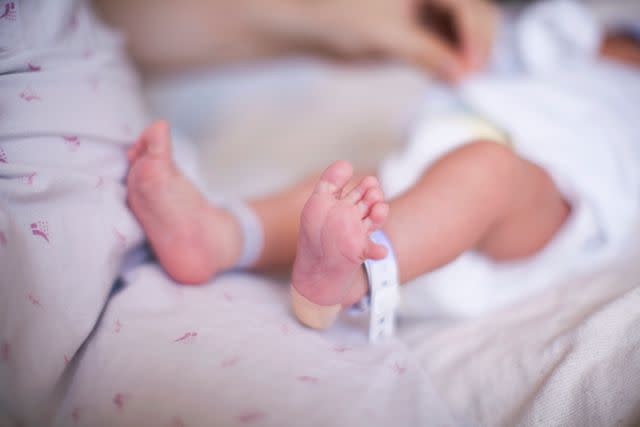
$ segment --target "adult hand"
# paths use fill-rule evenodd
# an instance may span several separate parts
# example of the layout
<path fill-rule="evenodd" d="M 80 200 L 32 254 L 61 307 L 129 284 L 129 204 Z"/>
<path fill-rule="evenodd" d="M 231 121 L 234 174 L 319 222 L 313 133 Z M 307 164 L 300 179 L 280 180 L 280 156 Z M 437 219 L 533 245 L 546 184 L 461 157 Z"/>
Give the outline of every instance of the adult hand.
<path fill-rule="evenodd" d="M 462 58 L 465 71 L 477 71 L 485 66 L 491 54 L 497 27 L 498 15 L 498 10 L 493 4 L 486 0 L 431 0 L 430 3 L 440 8 L 451 17 L 451 23 L 456 37 L 458 53 Z"/>
<path fill-rule="evenodd" d="M 487 0 L 192 0 L 95 0 L 104 17 L 127 34 L 130 50 L 139 64 L 151 70 L 159 71 L 228 63 L 299 52 L 317 52 L 352 59 L 395 59 L 414 64 L 448 81 L 455 82 L 484 65 L 490 53 L 497 15 L 496 8 Z"/>
<path fill-rule="evenodd" d="M 469 73 L 481 69 L 488 60 L 493 42 L 497 18 L 497 8 L 487 0 L 325 0 L 317 1 L 285 0 L 297 3 L 305 8 L 297 21 L 307 23 L 303 34 L 298 36 L 318 44 L 326 50 L 348 58 L 373 57 L 387 57 L 415 64 L 448 81 L 456 82 Z"/>

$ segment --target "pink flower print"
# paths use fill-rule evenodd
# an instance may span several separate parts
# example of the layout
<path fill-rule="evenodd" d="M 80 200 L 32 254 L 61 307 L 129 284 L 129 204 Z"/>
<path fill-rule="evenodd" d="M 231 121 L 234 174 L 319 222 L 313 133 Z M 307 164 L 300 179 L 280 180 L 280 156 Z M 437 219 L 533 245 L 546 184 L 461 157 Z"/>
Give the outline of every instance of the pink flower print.
<path fill-rule="evenodd" d="M 233 300 L 233 296 L 230 294 L 226 292 L 223 295 L 225 300 L 229 301 L 227 302 L 232 302 Z"/>
<path fill-rule="evenodd" d="M 94 188 L 97 189 L 102 187 L 104 182 L 104 180 L 102 176 L 99 176 L 97 180 L 96 184 Z"/>
<path fill-rule="evenodd" d="M 393 368 L 397 375 L 403 375 L 406 371 L 406 367 L 403 367 L 397 362 L 396 361 L 393 367 Z"/>
<path fill-rule="evenodd" d="M 36 297 L 31 293 L 30 292 L 27 296 L 27 298 L 31 303 L 33 305 L 37 307 L 42 308 L 42 306 L 39 299 Z"/>
<path fill-rule="evenodd" d="M 120 321 L 118 320 L 116 320 L 114 330 L 115 333 L 119 333 L 121 331 L 122 325 Z"/>
<path fill-rule="evenodd" d="M 0 247 L 5 247 L 7 244 L 7 240 L 5 235 L 4 232 L 0 231 Z"/>
<path fill-rule="evenodd" d="M 222 361 L 220 365 L 221 367 L 226 368 L 232 367 L 236 365 L 240 359 L 236 356 L 229 358 Z"/>
<path fill-rule="evenodd" d="M 28 63 L 28 70 L 31 72 L 38 72 L 42 70 L 41 66 L 34 65 L 33 63 L 29 62 Z"/>
<path fill-rule="evenodd" d="M 3 150 L 5 149 L 0 148 L 0 163 L 8 163 L 8 159 L 5 151 Z"/>
<path fill-rule="evenodd" d="M 64 359 L 65 365 L 69 363 L 70 361 L 70 359 L 68 355 L 66 354 L 64 354 Z"/>
<path fill-rule="evenodd" d="M 130 125 L 126 123 L 125 123 L 121 125 L 122 132 L 123 131 L 127 136 L 131 136 L 133 133 L 132 129 Z"/>
<path fill-rule="evenodd" d="M 85 59 L 89 59 L 93 56 L 95 52 L 91 49 L 85 49 L 84 53 L 83 51 L 83 56 Z"/>
<path fill-rule="evenodd" d="M 78 136 L 73 135 L 70 135 L 66 136 L 62 136 L 63 139 L 65 143 L 68 147 L 70 151 L 76 151 L 79 147 L 81 143 L 81 142 Z"/>
<path fill-rule="evenodd" d="M 30 227 L 31 227 L 32 235 L 41 237 L 42 238 L 48 243 L 49 243 L 49 233 L 48 222 L 46 221 L 39 221 L 32 223 Z"/>
<path fill-rule="evenodd" d="M 1 345 L 0 346 L 0 360 L 4 362 L 8 362 L 10 357 L 10 344 L 5 340 L 3 340 Z"/>
<path fill-rule="evenodd" d="M 288 335 L 290 331 L 288 325 L 284 323 L 282 323 L 280 327 L 280 329 L 283 335 Z"/>
<path fill-rule="evenodd" d="M 120 393 L 116 393 L 113 398 L 112 401 L 115 406 L 120 410 L 122 410 L 124 406 L 126 398 L 125 394 Z"/>
<path fill-rule="evenodd" d="M 26 184 L 27 185 L 33 185 L 34 179 L 36 177 L 37 173 L 36 174 L 35 172 L 23 177 L 22 178 L 22 182 Z"/>
<path fill-rule="evenodd" d="M 77 29 L 78 21 L 77 11 L 73 13 L 69 20 L 68 27 L 68 29 L 73 30 Z"/>
<path fill-rule="evenodd" d="M 177 417 L 173 417 L 171 421 L 170 427 L 187 427 L 181 418 L 176 416 Z"/>
<path fill-rule="evenodd" d="M 351 348 L 344 346 L 335 346 L 334 348 L 333 346 L 333 351 L 337 353 L 344 353 L 351 350 Z"/>
<path fill-rule="evenodd" d="M 319 381 L 320 380 L 316 377 L 304 375 L 302 376 L 298 376 L 297 379 L 298 381 L 303 382 L 314 384 L 317 384 Z"/>
<path fill-rule="evenodd" d="M 12 21 L 16 19 L 16 14 L 15 10 L 16 10 L 15 2 L 9 2 L 4 5 L 6 6 L 5 7 L 4 11 L 1 16 L 0 14 L 0 19 L 4 19 Z"/>
<path fill-rule="evenodd" d="M 98 77 L 96 76 L 91 76 L 88 80 L 89 85 L 91 88 L 93 92 L 97 92 L 99 87 L 100 81 Z"/>
<path fill-rule="evenodd" d="M 28 88 L 25 89 L 19 94 L 20 98 L 21 98 L 27 102 L 38 101 L 42 101 L 42 98 L 35 93 L 36 92 L 32 89 L 28 87 Z"/>
<path fill-rule="evenodd" d="M 173 342 L 180 342 L 184 343 L 191 342 L 198 334 L 199 333 L 195 332 L 191 331 L 193 332 L 188 332 L 186 333 L 182 336 L 174 340 Z"/>
<path fill-rule="evenodd" d="M 264 412 L 260 411 L 250 411 L 237 415 L 236 420 L 242 423 L 251 423 L 255 422 L 260 421 L 265 418 L 266 414 Z"/>
<path fill-rule="evenodd" d="M 80 409 L 76 407 L 72 410 L 71 415 L 74 425 L 77 425 L 78 421 L 79 423 L 80 413 Z"/>
<path fill-rule="evenodd" d="M 122 247 L 125 247 L 127 243 L 127 239 L 125 235 L 116 229 L 114 227 L 113 231 L 117 240 Z"/>

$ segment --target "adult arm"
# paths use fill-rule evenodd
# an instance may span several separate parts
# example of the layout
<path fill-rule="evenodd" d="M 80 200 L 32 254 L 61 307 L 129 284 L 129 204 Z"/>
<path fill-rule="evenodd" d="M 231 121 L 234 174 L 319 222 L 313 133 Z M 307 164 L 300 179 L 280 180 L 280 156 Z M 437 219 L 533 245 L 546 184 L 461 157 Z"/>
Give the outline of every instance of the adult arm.
<path fill-rule="evenodd" d="M 493 39 L 496 13 L 495 7 L 486 0 L 185 0 L 128 0 L 96 0 L 97 7 L 107 21 L 125 31 L 134 57 L 144 68 L 163 70 L 242 61 L 294 52 L 314 52 L 347 59 L 376 59 L 397 60 L 413 64 L 446 80 L 456 81 L 467 74 L 482 67 L 488 57 Z M 449 18 L 457 43 L 450 43 L 441 31 L 427 24 L 424 16 L 430 9 L 439 11 Z"/>

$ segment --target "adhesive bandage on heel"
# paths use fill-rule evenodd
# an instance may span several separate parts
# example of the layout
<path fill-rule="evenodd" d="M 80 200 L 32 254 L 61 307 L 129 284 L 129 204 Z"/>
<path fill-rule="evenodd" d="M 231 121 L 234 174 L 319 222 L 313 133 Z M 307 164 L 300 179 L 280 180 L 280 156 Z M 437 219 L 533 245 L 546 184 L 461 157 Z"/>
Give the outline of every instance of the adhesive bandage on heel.
<path fill-rule="evenodd" d="M 369 237 L 372 241 L 387 248 L 387 256 L 381 260 L 365 260 L 364 265 L 367 275 L 369 291 L 365 297 L 354 307 L 354 311 L 364 311 L 369 310 L 370 314 L 369 329 L 369 341 L 373 343 L 393 335 L 395 331 L 395 317 L 396 309 L 399 303 L 399 280 L 396 259 L 390 241 L 382 231 L 376 231 Z M 323 306 L 312 302 L 298 292 L 295 287 L 291 285 L 291 294 L 293 310 L 297 318 L 305 325 L 315 329 L 325 329 L 332 325 L 342 309 L 341 304 L 329 306 Z"/>
<path fill-rule="evenodd" d="M 331 326 L 341 311 L 342 306 L 338 304 L 330 306 L 323 306 L 312 302 L 298 292 L 293 285 L 291 288 L 291 296 L 294 313 L 300 322 L 313 329 L 325 329 Z"/>

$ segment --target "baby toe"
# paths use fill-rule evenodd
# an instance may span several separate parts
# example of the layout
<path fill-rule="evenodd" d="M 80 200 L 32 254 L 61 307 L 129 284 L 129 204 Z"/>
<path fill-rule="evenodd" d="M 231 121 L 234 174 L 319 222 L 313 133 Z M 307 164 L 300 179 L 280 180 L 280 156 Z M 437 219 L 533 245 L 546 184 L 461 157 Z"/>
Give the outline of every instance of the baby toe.
<path fill-rule="evenodd" d="M 348 162 L 342 161 L 336 161 L 323 172 L 314 190 L 315 193 L 324 193 L 338 195 L 349 181 L 353 174 L 353 168 Z"/>
<path fill-rule="evenodd" d="M 379 260 L 384 259 L 387 255 L 388 252 L 386 247 L 382 245 L 377 244 L 371 241 L 370 241 L 365 249 L 364 255 L 366 259 Z"/>
<path fill-rule="evenodd" d="M 382 202 L 378 202 L 372 206 L 369 212 L 369 215 L 364 218 L 363 222 L 366 228 L 370 231 L 374 231 L 378 229 L 383 225 L 387 218 L 389 210 L 389 205 Z"/>
<path fill-rule="evenodd" d="M 362 219 L 368 215 L 371 208 L 373 206 L 377 203 L 382 202 L 384 198 L 382 191 L 379 187 L 375 186 L 368 189 L 360 201 L 356 205 L 362 216 Z"/>
<path fill-rule="evenodd" d="M 349 203 L 354 204 L 358 203 L 362 199 L 369 189 L 377 187 L 379 185 L 376 177 L 372 176 L 367 176 L 362 179 L 358 185 L 354 188 L 342 199 Z"/>

